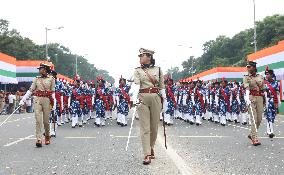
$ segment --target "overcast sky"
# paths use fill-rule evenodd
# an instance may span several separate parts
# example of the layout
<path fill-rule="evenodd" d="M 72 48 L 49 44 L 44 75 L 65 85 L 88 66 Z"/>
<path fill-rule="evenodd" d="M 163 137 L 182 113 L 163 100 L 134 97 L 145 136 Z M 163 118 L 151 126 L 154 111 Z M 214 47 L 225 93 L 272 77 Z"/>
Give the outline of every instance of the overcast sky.
<path fill-rule="evenodd" d="M 64 26 L 64 29 L 58 30 L 53 30 L 48 32 L 48 42 L 56 42 L 64 45 L 70 48 L 72 52 L 83 55 L 87 54 L 86 58 L 98 68 L 105 69 L 109 71 L 111 75 L 117 79 L 121 74 L 128 79 L 132 73 L 135 67 L 139 66 L 138 51 L 140 47 L 155 50 L 156 54 L 154 56 L 158 65 L 162 67 L 164 71 L 172 66 L 178 66 L 191 55 L 199 57 L 202 53 L 202 44 L 210 39 L 214 39 L 219 35 L 232 36 L 242 30 L 253 27 L 253 0 L 99 0 L 21 0 L 0 0 L 1 9 L 0 12 L 0 17 L 10 21 L 10 27 L 18 30 L 23 36 L 28 37 L 38 44 L 45 44 L 45 27 L 52 28 Z M 284 13 L 284 0 L 256 0 L 256 20 L 260 20 L 269 15 Z M 192 49 L 178 46 L 178 45 L 191 46 Z"/>

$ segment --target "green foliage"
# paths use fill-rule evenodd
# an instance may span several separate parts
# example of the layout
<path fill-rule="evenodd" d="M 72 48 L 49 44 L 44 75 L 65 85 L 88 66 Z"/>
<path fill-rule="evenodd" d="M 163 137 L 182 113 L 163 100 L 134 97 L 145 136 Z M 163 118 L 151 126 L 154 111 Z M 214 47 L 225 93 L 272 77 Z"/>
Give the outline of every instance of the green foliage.
<path fill-rule="evenodd" d="M 45 45 L 38 45 L 28 38 L 22 37 L 19 32 L 15 29 L 9 30 L 9 22 L 6 20 L 0 19 L 0 52 L 10 55 L 17 58 L 19 60 L 45 60 Z M 76 54 L 72 54 L 68 48 L 57 43 L 48 44 L 48 54 L 51 59 L 51 61 L 55 66 L 58 73 L 65 75 L 71 78 L 75 77 L 75 66 Z M 93 80 L 99 75 L 104 77 L 106 81 L 111 82 L 109 83 L 114 83 L 114 78 L 110 76 L 106 70 L 101 70 L 97 69 L 94 65 L 89 63 L 87 59 L 82 56 L 77 55 L 78 65 L 78 74 L 85 80 Z"/>
<path fill-rule="evenodd" d="M 251 28 L 240 32 L 231 38 L 224 36 L 219 36 L 214 40 L 207 41 L 203 45 L 203 54 L 199 57 L 195 59 L 194 65 L 196 68 L 196 73 L 202 72 L 206 70 L 214 68 L 218 66 L 246 66 L 246 56 L 254 52 L 254 48 L 253 41 L 254 30 Z M 266 17 L 263 21 L 257 22 L 257 49 L 260 50 L 277 44 L 279 41 L 284 40 L 284 15 L 274 15 Z M 179 79 L 187 77 L 191 75 L 190 71 L 192 66 L 190 63 L 192 63 L 191 57 L 182 63 L 183 70 L 177 72 L 173 74 L 173 77 L 183 77 Z M 175 81 L 180 80 L 176 79 Z"/>

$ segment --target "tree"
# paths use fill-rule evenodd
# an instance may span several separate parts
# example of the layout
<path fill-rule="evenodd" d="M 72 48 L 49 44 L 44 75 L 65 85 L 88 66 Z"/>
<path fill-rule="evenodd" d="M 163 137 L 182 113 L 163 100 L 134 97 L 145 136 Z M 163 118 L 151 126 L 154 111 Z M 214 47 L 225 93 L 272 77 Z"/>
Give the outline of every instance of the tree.
<path fill-rule="evenodd" d="M 246 66 L 246 56 L 254 52 L 253 38 L 254 34 L 254 29 L 250 28 L 240 32 L 231 38 L 224 36 L 219 36 L 214 40 L 209 40 L 203 44 L 203 54 L 199 57 L 194 59 L 196 67 L 196 73 L 202 72 L 209 69 L 220 66 Z M 258 50 L 277 44 L 280 40 L 284 40 L 284 15 L 274 15 L 266 17 L 263 21 L 257 22 L 257 28 L 256 26 L 257 34 L 257 46 Z M 189 59 L 182 62 L 183 70 L 175 73 L 177 77 L 179 76 L 185 78 L 181 75 L 191 76 L 190 75 L 192 64 L 192 60 Z"/>
<path fill-rule="evenodd" d="M 9 22 L 6 20 L 0 19 L 0 52 L 10 55 L 17 58 L 19 60 L 45 60 L 45 45 L 38 45 L 28 38 L 22 37 L 19 32 L 15 29 L 9 30 Z M 57 43 L 49 43 L 48 46 L 48 54 L 50 57 L 52 62 L 55 66 L 58 73 L 65 75 L 71 78 L 75 77 L 75 66 L 76 54 L 72 54 L 69 48 L 61 45 Z M 86 80 L 93 80 L 99 75 L 105 76 L 105 79 L 111 83 L 114 83 L 114 79 L 109 74 L 107 71 L 97 69 L 94 65 L 89 63 L 83 56 L 77 55 L 78 61 L 78 74 Z"/>

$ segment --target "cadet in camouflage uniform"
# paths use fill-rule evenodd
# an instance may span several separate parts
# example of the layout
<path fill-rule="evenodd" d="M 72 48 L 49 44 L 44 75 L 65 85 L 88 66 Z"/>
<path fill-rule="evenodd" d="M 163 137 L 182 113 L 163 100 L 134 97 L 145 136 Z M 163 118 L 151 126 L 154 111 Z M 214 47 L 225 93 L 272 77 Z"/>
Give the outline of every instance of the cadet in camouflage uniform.
<path fill-rule="evenodd" d="M 49 118 L 52 106 L 53 106 L 53 110 L 55 110 L 55 106 L 53 105 L 55 100 L 55 81 L 53 77 L 47 74 L 51 72 L 50 67 L 51 66 L 44 64 L 40 64 L 39 71 L 39 73 L 42 75 L 35 78 L 30 88 L 22 99 L 19 104 L 22 106 L 25 102 L 27 98 L 28 98 L 33 94 L 35 97 L 34 102 L 35 100 L 35 108 L 36 130 L 36 146 L 38 147 L 42 147 L 42 123 L 43 123 L 45 131 L 45 144 L 48 145 L 50 144 L 50 133 Z"/>
<path fill-rule="evenodd" d="M 277 81 L 276 82 L 276 77 L 273 70 L 269 70 L 269 69 L 267 66 L 265 73 L 266 77 L 265 84 L 265 100 L 266 98 L 265 105 L 266 103 L 264 115 L 266 117 L 267 121 L 267 135 L 271 138 L 273 138 L 275 136 L 274 131 L 274 126 L 273 128 L 275 118 L 279 111 L 280 99 L 279 91 L 280 91 L 279 85 Z"/>

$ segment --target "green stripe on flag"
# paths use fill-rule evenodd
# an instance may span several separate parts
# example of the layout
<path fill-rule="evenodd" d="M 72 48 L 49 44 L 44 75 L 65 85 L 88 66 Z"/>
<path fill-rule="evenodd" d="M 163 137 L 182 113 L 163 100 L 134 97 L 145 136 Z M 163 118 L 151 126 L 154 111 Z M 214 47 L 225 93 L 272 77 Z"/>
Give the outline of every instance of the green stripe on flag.
<path fill-rule="evenodd" d="M 17 75 L 16 73 L 17 77 L 35 77 L 39 75 L 38 73 L 17 73 Z"/>
<path fill-rule="evenodd" d="M 228 81 L 228 82 L 232 81 L 233 83 L 236 79 L 236 82 L 242 82 L 243 80 L 243 78 L 226 78 L 224 79 Z M 222 82 L 222 78 L 218 78 L 219 83 L 221 80 Z"/>
<path fill-rule="evenodd" d="M 268 68 L 274 70 L 275 69 L 284 68 L 284 61 L 280 61 L 280 62 L 273 63 L 268 65 L 270 67 Z M 265 71 L 266 67 L 266 64 L 265 66 L 257 67 L 257 71 L 260 72 L 261 72 Z"/>
<path fill-rule="evenodd" d="M 9 71 L 0 69 L 0 75 L 13 78 L 16 78 L 16 72 Z"/>

